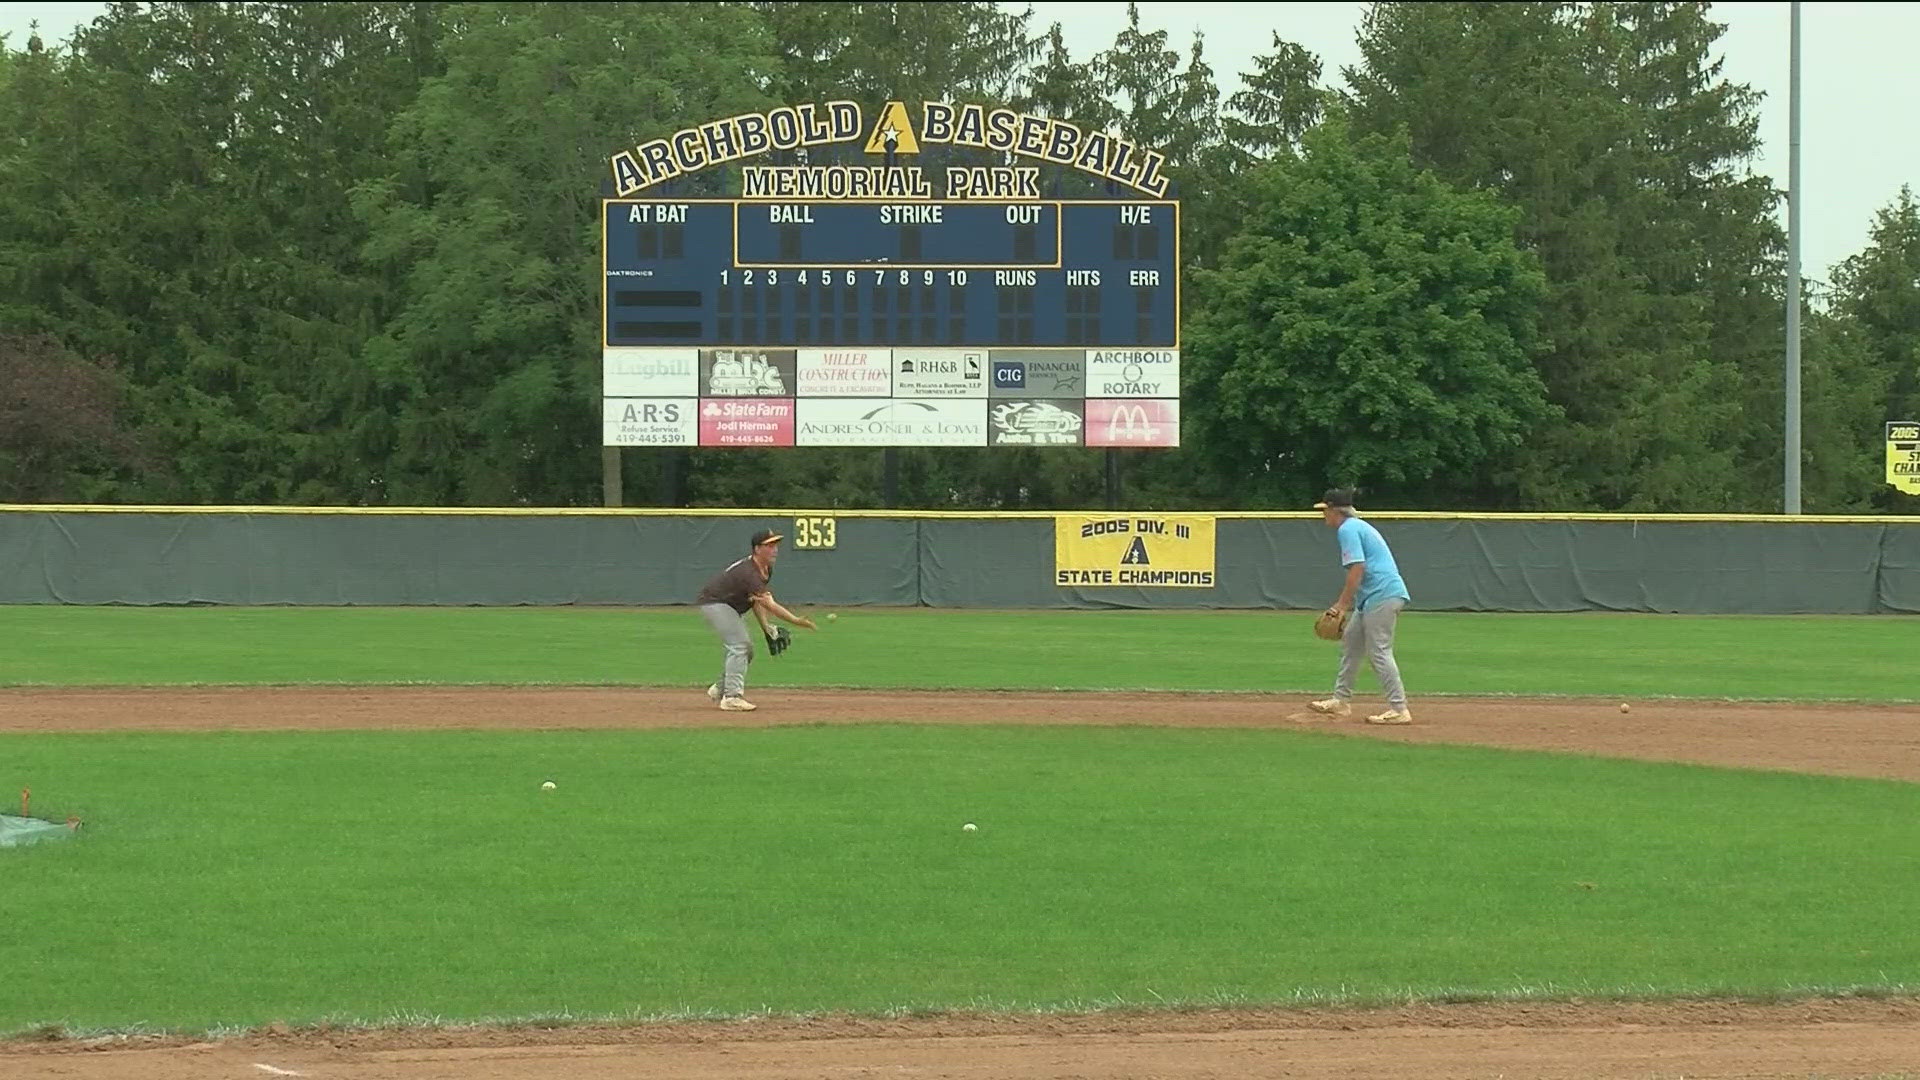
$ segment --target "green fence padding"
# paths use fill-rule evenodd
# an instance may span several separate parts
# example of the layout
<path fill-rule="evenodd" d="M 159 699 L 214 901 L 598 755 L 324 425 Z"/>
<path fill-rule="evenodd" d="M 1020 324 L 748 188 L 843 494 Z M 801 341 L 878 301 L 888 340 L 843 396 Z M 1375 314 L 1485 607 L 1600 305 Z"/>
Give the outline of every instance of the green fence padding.
<path fill-rule="evenodd" d="M 316 509 L 285 513 L 237 508 L 140 508 L 108 512 L 12 507 L 0 509 L 0 604 L 401 606 L 686 605 L 710 576 L 745 553 L 751 530 L 768 525 L 795 534 L 793 512 L 590 514 L 466 511 L 382 514 Z M 1877 519 L 1782 521 L 1378 516 L 1413 595 L 1412 610 L 1730 614 L 1920 614 L 1920 522 Z M 1049 516 L 873 515 L 837 516 L 833 550 L 805 549 L 794 535 L 783 548 L 773 582 L 776 597 L 806 605 L 972 608 L 1134 608 L 1319 609 L 1338 595 L 1342 578 L 1331 530 L 1315 517 L 1217 517 L 1214 588 L 1061 588 L 1054 583 L 1054 523 Z"/>

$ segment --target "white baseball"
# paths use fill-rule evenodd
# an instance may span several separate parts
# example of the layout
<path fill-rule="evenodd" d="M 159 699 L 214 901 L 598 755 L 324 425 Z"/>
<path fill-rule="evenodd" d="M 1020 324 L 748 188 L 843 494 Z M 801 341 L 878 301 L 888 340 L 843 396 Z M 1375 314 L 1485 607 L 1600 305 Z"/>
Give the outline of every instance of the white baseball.
<path fill-rule="evenodd" d="M 977 826 L 973 823 L 970 822 L 963 825 L 963 831 L 968 832 L 973 832 L 977 830 Z"/>
<path fill-rule="evenodd" d="M 547 781 L 542 784 L 542 789 L 550 791 L 555 789 L 556 787 L 555 783 L 551 781 Z"/>

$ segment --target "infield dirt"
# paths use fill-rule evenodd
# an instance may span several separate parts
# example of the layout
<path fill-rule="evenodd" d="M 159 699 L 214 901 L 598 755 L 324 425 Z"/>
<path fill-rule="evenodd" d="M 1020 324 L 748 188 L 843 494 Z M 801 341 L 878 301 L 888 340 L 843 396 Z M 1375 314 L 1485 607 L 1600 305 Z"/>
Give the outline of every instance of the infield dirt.
<path fill-rule="evenodd" d="M 213 1043 L 154 1037 L 0 1042 L 0 1075 L 88 1080 L 136 1076 L 153 1080 L 284 1075 L 380 1080 L 684 1077 L 699 1080 L 892 1076 L 931 1078 L 1309 1077 L 1538 1078 L 1859 1077 L 1920 1076 L 1920 1000 L 1848 999 L 1767 1004 L 1730 1002 L 1461 1004 L 1362 1010 L 1237 1010 L 1019 1018 L 953 1016 L 892 1020 L 841 1018 L 581 1027 L 259 1032 Z M 634 728 L 895 722 L 1214 727 L 1300 727 L 1404 742 L 1451 743 L 1920 782 L 1920 707 L 1637 701 L 1623 714 L 1614 700 L 1433 699 L 1414 702 L 1418 723 L 1400 728 L 1312 719 L 1298 698 L 1182 694 L 759 691 L 756 714 L 719 714 L 698 690 L 622 688 L 0 689 L 0 732 Z"/>

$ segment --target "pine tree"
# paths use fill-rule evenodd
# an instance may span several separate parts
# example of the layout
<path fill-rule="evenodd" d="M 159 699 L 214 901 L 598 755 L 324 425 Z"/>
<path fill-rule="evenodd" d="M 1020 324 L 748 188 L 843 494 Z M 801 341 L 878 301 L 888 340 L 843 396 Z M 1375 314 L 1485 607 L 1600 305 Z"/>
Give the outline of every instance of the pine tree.
<path fill-rule="evenodd" d="M 1302 136 L 1322 115 L 1322 95 L 1318 86 L 1322 68 L 1320 59 L 1310 51 L 1273 33 L 1272 38 L 1273 52 L 1254 58 L 1254 71 L 1241 75 L 1242 87 L 1227 99 L 1228 112 L 1222 119 L 1225 138 L 1230 145 L 1251 158 L 1263 159 L 1294 150 Z"/>
<path fill-rule="evenodd" d="M 1690 4 L 1386 3 L 1371 8 L 1360 31 L 1364 65 L 1346 71 L 1358 124 L 1364 131 L 1409 131 L 1415 159 L 1454 183 L 1491 189 L 1521 209 L 1518 239 L 1539 255 L 1551 283 L 1545 327 L 1552 340 L 1539 369 L 1567 422 L 1538 435 L 1533 469 L 1518 482 L 1524 504 L 1548 508 L 1665 509 L 1760 509 L 1773 500 L 1744 462 L 1754 436 L 1741 408 L 1751 393 L 1750 355 L 1769 337 L 1774 254 L 1767 220 L 1769 185 L 1744 171 L 1753 147 L 1752 93 L 1720 78 L 1713 52 L 1721 28 L 1703 19 L 1703 6 Z"/>

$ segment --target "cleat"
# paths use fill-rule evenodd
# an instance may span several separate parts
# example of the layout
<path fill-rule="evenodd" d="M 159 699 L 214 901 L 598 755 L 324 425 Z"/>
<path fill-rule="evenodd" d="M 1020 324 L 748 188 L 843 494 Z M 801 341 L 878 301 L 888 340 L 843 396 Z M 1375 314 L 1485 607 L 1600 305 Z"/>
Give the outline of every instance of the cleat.
<path fill-rule="evenodd" d="M 1309 708 L 1317 713 L 1337 718 L 1345 718 L 1351 715 L 1351 709 L 1348 702 L 1335 698 L 1310 702 Z"/>
<path fill-rule="evenodd" d="M 741 697 L 736 696 L 723 698 L 719 704 L 720 711 L 741 712 L 753 711 L 758 707 Z"/>
<path fill-rule="evenodd" d="M 1403 725 L 1413 722 L 1410 710 L 1389 708 L 1385 712 L 1367 717 L 1367 723 L 1386 725 Z"/>
<path fill-rule="evenodd" d="M 710 700 L 716 702 L 720 701 L 722 696 L 718 684 L 714 684 L 707 687 L 706 694 Z"/>

